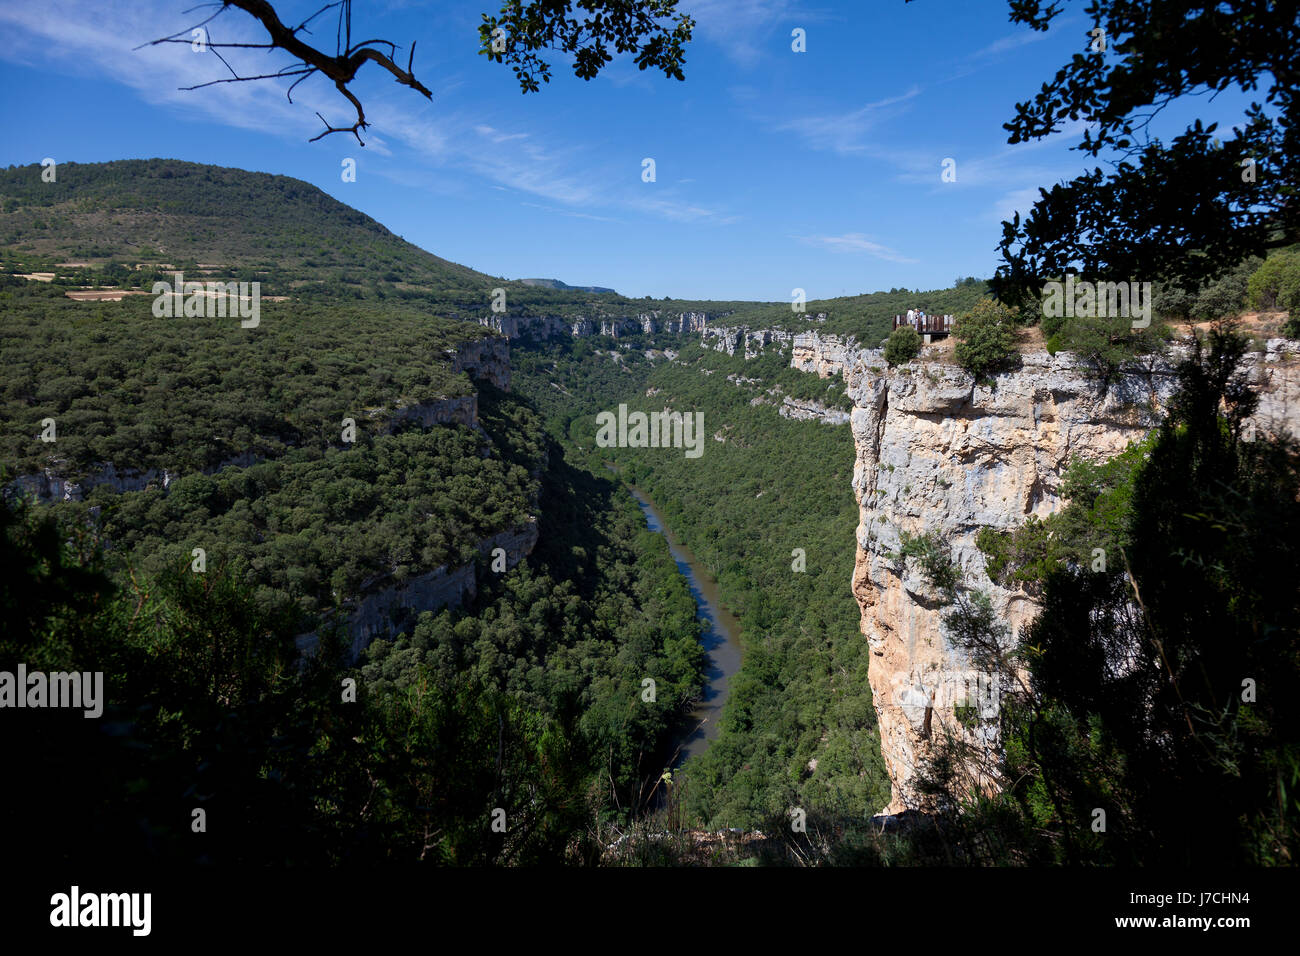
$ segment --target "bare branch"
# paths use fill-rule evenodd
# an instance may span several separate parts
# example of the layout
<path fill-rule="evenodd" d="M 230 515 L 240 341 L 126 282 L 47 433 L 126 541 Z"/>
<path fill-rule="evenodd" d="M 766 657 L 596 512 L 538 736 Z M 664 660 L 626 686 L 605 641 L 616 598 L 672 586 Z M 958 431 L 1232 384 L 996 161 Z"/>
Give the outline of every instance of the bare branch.
<path fill-rule="evenodd" d="M 191 42 L 181 37 L 206 25 L 230 7 L 241 9 L 259 21 L 269 36 L 270 43 L 205 43 L 207 47 L 231 73 L 230 77 L 182 88 L 192 90 L 227 82 L 237 82 L 298 76 L 286 92 L 289 102 L 296 86 L 308 77 L 319 72 L 332 79 L 336 88 L 350 103 L 357 114 L 355 122 L 346 126 L 334 126 L 317 113 L 325 125 L 325 131 L 312 138 L 311 143 L 333 132 L 351 132 L 364 147 L 359 131 L 368 127 L 361 101 L 347 88 L 363 65 L 371 61 L 389 72 L 400 84 L 412 88 L 429 100 L 433 93 L 415 78 L 413 64 L 415 43 L 411 45 L 407 69 L 402 69 L 394 60 L 398 47 L 391 41 L 373 38 L 354 44 L 351 40 L 351 0 L 336 0 L 323 6 L 297 26 L 290 29 L 283 23 L 269 0 L 221 0 L 219 9 L 191 28 L 160 38 L 142 46 Z M 242 77 L 217 50 L 221 48 L 282 49 L 299 62 L 276 73 Z M 307 24 L 336 6 L 339 10 L 335 53 L 331 55 L 303 41 L 298 34 L 311 32 Z M 379 46 L 389 46 L 388 54 L 380 50 Z"/>
<path fill-rule="evenodd" d="M 218 79 L 193 86 L 180 88 L 187 91 L 200 89 L 214 85 L 237 82 L 243 82 L 267 79 L 272 79 L 295 75 L 299 72 L 306 74 L 312 70 L 300 69 L 289 73 L 281 72 L 244 77 L 238 76 Z"/>

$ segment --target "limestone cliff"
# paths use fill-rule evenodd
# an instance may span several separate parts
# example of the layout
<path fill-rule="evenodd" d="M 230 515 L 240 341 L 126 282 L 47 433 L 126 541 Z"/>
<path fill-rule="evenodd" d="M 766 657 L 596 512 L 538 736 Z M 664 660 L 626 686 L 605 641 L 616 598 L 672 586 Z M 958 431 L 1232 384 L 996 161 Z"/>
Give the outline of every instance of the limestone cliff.
<path fill-rule="evenodd" d="M 476 564 L 469 563 L 456 567 L 442 566 L 395 583 L 389 573 L 378 575 L 363 583 L 361 596 L 345 602 L 342 622 L 350 639 L 348 661 L 355 663 L 364 649 L 377 637 L 391 635 L 410 628 L 421 613 L 459 606 L 477 595 Z M 477 548 L 481 556 L 490 560 L 496 548 L 505 551 L 505 569 L 510 570 L 531 553 L 538 540 L 537 518 L 531 516 L 521 527 L 508 529 L 479 542 Z M 319 645 L 319 633 L 315 631 L 298 636 L 296 643 L 300 653 L 312 654 Z"/>
<path fill-rule="evenodd" d="M 509 339 L 516 339 L 525 336 L 538 340 L 547 340 L 566 337 L 579 338 L 598 334 L 613 337 L 631 334 L 663 334 L 683 335 L 705 331 L 710 322 L 732 313 L 687 312 L 664 314 L 661 309 L 632 314 L 581 316 L 567 318 L 551 315 L 492 314 L 478 319 L 480 324 Z"/>
<path fill-rule="evenodd" d="M 413 421 L 426 428 L 436 425 L 457 424 L 478 429 L 478 397 L 477 392 L 462 396 L 456 396 L 429 402 L 401 405 L 393 409 L 376 410 L 371 417 L 383 417 L 387 421 L 379 428 L 382 432 L 391 434 L 401 424 Z"/>
<path fill-rule="evenodd" d="M 177 476 L 166 470 L 153 469 L 141 470 L 128 468 L 118 469 L 111 462 L 103 464 L 92 473 L 78 478 L 67 477 L 66 460 L 52 459 L 49 465 L 38 473 L 20 476 L 12 481 L 7 489 L 24 496 L 33 496 L 41 503 L 60 501 L 82 501 L 89 492 L 98 486 L 106 485 L 118 493 L 140 491 L 156 483 L 166 490 Z M 227 467 L 249 467 L 261 459 L 248 452 L 227 459 L 215 466 L 203 469 L 204 474 L 213 474 Z"/>
<path fill-rule="evenodd" d="M 819 402 L 785 396 L 778 410 L 779 414 L 784 417 L 796 420 L 818 420 L 826 424 L 839 425 L 850 423 L 850 413 L 839 409 L 826 406 Z"/>
<path fill-rule="evenodd" d="M 989 580 L 974 538 L 981 527 L 1013 529 L 1031 515 L 1043 517 L 1062 507 L 1061 482 L 1067 464 L 1075 455 L 1094 460 L 1106 459 L 1149 432 L 1174 385 L 1173 366 L 1159 359 L 1123 376 L 1103 396 L 1069 353 L 1028 352 L 1019 370 L 997 376 L 994 387 L 979 386 L 961 369 L 925 358 L 889 370 L 880 350 L 858 350 L 849 342 L 812 335 L 796 337 L 792 365 L 824 376 L 843 375 L 854 404 L 851 420 L 856 456 L 852 487 L 858 504 L 857 555 L 851 586 L 861 612 L 861 628 L 872 649 L 869 676 L 878 715 L 883 755 L 894 788 L 888 813 L 916 806 L 915 770 L 935 734 L 948 727 L 992 756 L 999 744 L 992 718 L 959 724 L 952 713 L 972 672 L 968 661 L 947 641 L 941 622 L 944 607 L 915 568 L 897 560 L 901 533 L 931 533 L 948 544 L 969 585 L 989 593 L 995 611 L 1014 636 L 1038 611 L 1025 593 L 1003 589 Z M 1263 394 L 1256 427 L 1300 432 L 1300 362 L 1293 346 L 1274 340 L 1265 353 L 1253 356 L 1252 372 Z"/>
<path fill-rule="evenodd" d="M 815 332 L 798 333 L 793 337 L 791 367 L 804 371 L 815 373 L 824 378 L 834 375 L 843 375 L 857 348 L 856 340 L 851 336 L 845 339 L 835 336 L 822 336 Z"/>
<path fill-rule="evenodd" d="M 460 345 L 453 351 L 452 368 L 455 372 L 467 371 L 472 379 L 488 382 L 505 391 L 510 391 L 510 361 L 509 338 L 504 336 L 486 336 Z"/>
<path fill-rule="evenodd" d="M 769 346 L 775 345 L 780 349 L 793 340 L 795 334 L 779 329 L 751 329 L 745 326 L 728 327 L 722 326 L 709 326 L 701 329 L 701 345 L 716 351 L 723 351 L 733 357 L 739 350 L 743 358 L 750 359 L 762 354 Z"/>

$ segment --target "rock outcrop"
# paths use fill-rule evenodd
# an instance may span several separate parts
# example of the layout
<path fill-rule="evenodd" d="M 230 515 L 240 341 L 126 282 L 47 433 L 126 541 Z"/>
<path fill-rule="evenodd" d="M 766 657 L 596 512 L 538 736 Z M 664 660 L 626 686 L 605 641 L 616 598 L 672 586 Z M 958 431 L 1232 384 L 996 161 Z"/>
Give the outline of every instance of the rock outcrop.
<path fill-rule="evenodd" d="M 856 559 L 851 586 L 861 612 L 861 628 L 872 649 L 869 676 L 879 720 L 883 756 L 894 787 L 889 814 L 920 806 L 915 773 L 933 738 L 947 728 L 993 757 L 997 751 L 996 721 L 987 711 L 959 723 L 953 704 L 966 702 L 973 675 L 970 662 L 948 640 L 941 620 L 945 607 L 915 567 L 898 559 L 902 533 L 934 535 L 948 545 L 969 586 L 985 591 L 1012 638 L 1039 610 L 1028 594 L 999 587 L 989 579 L 975 540 L 980 528 L 1012 529 L 1034 514 L 1042 518 L 1062 507 L 1061 484 L 1067 464 L 1075 457 L 1104 461 L 1149 432 L 1176 383 L 1172 364 L 1160 359 L 1121 377 L 1103 395 L 1070 353 L 1028 352 L 1019 370 L 997 376 L 995 386 L 979 386 L 961 369 L 922 358 L 896 369 L 888 369 L 881 350 L 858 350 L 848 343 L 811 334 L 795 337 L 792 365 L 824 376 L 843 374 L 854 405 L 850 418 L 856 453 L 852 487 L 859 506 Z M 1268 352 L 1254 356 L 1252 370 L 1262 398 L 1255 428 L 1300 432 L 1300 358 L 1288 343 L 1271 343 Z"/>
<path fill-rule="evenodd" d="M 425 428 L 437 425 L 458 424 L 477 429 L 479 425 L 478 418 L 478 396 L 476 392 L 467 395 L 402 406 L 386 412 L 387 421 L 382 430 L 386 433 L 391 433 L 404 423 L 415 422 Z M 385 410 L 379 410 L 375 415 L 385 414 Z"/>
<path fill-rule="evenodd" d="M 817 420 L 827 424 L 838 425 L 850 423 L 850 413 L 841 409 L 828 407 L 818 402 L 785 396 L 778 410 L 779 414 L 784 417 L 796 420 Z"/>
<path fill-rule="evenodd" d="M 452 367 L 453 372 L 467 371 L 471 378 L 480 381 L 486 381 L 505 391 L 510 391 L 510 350 L 508 337 L 499 335 L 482 337 L 472 341 L 463 343 L 453 350 Z"/>
<path fill-rule="evenodd" d="M 857 350 L 856 340 L 851 336 L 843 339 L 837 336 L 822 336 L 815 332 L 795 334 L 792 341 L 792 352 L 791 367 L 816 374 L 820 377 L 842 376 Z"/>
<path fill-rule="evenodd" d="M 747 359 L 761 355 L 767 347 L 774 344 L 781 345 L 791 341 L 793 334 L 782 330 L 763 329 L 765 330 L 746 330 L 744 340 L 744 354 Z"/>
<path fill-rule="evenodd" d="M 493 314 L 478 318 L 480 324 L 510 339 L 526 336 L 540 341 L 567 337 L 580 338 L 598 334 L 615 337 L 631 334 L 663 334 L 682 335 L 704 332 L 710 322 L 731 313 L 687 312 L 665 315 L 659 309 L 644 313 L 568 318 L 550 315 L 517 315 Z"/>
<path fill-rule="evenodd" d="M 766 348 L 774 344 L 781 348 L 795 338 L 794 334 L 780 329 L 756 329 L 752 330 L 745 326 L 730 327 L 716 326 L 707 326 L 701 332 L 701 346 L 718 351 L 723 351 L 733 357 L 739 350 L 744 358 L 749 359 L 762 354 Z"/>
<path fill-rule="evenodd" d="M 363 583 L 361 597 L 344 603 L 344 625 L 350 642 L 348 663 L 355 663 L 368 645 L 377 637 L 393 635 L 411 627 L 422 612 L 459 607 L 465 600 L 473 600 L 477 593 L 477 564 L 469 563 L 453 568 L 443 566 L 396 583 L 386 573 Z M 521 527 L 508 529 L 478 543 L 478 552 L 490 562 L 496 549 L 503 549 L 505 570 L 511 569 L 531 553 L 538 540 L 538 524 L 534 516 Z M 296 643 L 300 653 L 313 654 L 319 645 L 319 631 L 298 635 Z"/>
<path fill-rule="evenodd" d="M 521 336 L 519 316 L 493 313 L 478 319 L 479 324 L 509 339 L 517 339 Z"/>
<path fill-rule="evenodd" d="M 657 312 L 654 316 L 659 324 L 659 330 L 666 333 L 683 335 L 701 332 L 705 329 L 710 318 L 709 313 L 699 312 L 682 313 L 659 320 Z M 730 313 L 722 313 L 714 316 L 715 319 Z"/>
<path fill-rule="evenodd" d="M 731 328 L 715 326 L 704 329 L 701 338 L 702 346 L 725 352 L 733 357 L 745 329 Z"/>
<path fill-rule="evenodd" d="M 82 501 L 94 488 L 105 485 L 118 493 L 142 491 L 155 483 L 166 489 L 177 476 L 165 470 L 151 469 L 142 471 L 130 468 L 119 470 L 111 463 L 103 463 L 90 474 L 80 478 L 70 478 L 60 470 L 60 463 L 56 461 L 38 473 L 21 476 L 12 481 L 6 490 L 25 497 L 33 496 L 41 503 L 64 501 Z M 203 469 L 202 473 L 208 475 L 214 474 L 227 467 L 249 467 L 260 459 L 251 453 L 245 453 L 225 460 L 214 466 Z"/>

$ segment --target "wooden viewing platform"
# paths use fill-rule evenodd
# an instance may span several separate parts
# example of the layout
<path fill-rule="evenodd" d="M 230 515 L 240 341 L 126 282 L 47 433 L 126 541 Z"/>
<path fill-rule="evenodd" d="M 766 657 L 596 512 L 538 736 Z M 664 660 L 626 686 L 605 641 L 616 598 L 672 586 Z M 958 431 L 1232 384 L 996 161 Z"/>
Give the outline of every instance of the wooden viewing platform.
<path fill-rule="evenodd" d="M 906 326 L 910 326 L 923 336 L 925 344 L 929 344 L 933 337 L 945 336 L 951 333 L 955 318 L 953 315 L 925 315 L 923 319 L 915 318 L 911 320 L 905 315 L 896 315 L 892 325 L 894 329 Z"/>

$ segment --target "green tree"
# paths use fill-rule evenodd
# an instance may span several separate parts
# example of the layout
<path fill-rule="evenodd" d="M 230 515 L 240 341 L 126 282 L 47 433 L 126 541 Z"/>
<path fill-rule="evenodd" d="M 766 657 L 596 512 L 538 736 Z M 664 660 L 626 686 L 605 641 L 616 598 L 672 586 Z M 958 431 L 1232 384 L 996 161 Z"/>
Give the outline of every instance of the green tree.
<path fill-rule="evenodd" d="M 1248 279 L 1248 294 L 1251 308 L 1261 311 L 1281 310 L 1291 313 L 1293 323 L 1300 310 L 1300 251 L 1288 249 L 1278 252 L 1268 257 Z"/>
<path fill-rule="evenodd" d="M 982 379 L 995 372 L 1011 365 L 1017 355 L 1015 344 L 1015 322 L 1017 313 L 986 296 L 968 312 L 958 317 L 952 333 L 957 340 L 955 356 L 959 364 L 978 379 Z"/>
<path fill-rule="evenodd" d="M 1084 361 L 1104 390 L 1118 372 L 1122 365 L 1132 357 L 1134 351 L 1128 346 L 1131 330 L 1131 320 L 1121 316 L 1084 316 L 1069 320 L 1055 339 L 1059 347 L 1073 352 Z"/>
<path fill-rule="evenodd" d="M 1190 318 L 1196 299 L 1195 294 L 1173 283 L 1162 282 L 1157 285 L 1152 305 L 1154 313 L 1163 319 L 1186 320 Z M 1046 319 L 1043 326 L 1046 333 Z"/>
<path fill-rule="evenodd" d="M 588 81 L 613 59 L 610 51 L 635 54 L 634 61 L 641 70 L 658 69 L 668 77 L 683 80 L 684 46 L 690 41 L 695 21 L 690 16 L 677 13 L 677 0 L 578 0 L 505 0 L 497 16 L 484 15 L 479 31 L 482 44 L 480 53 L 495 62 L 511 64 L 523 92 L 537 92 L 540 82 L 550 81 L 550 66 L 537 55 L 549 49 L 572 57 L 573 74 Z M 585 11 L 581 21 L 570 16 L 575 5 Z"/>
<path fill-rule="evenodd" d="M 1234 318 L 1242 312 L 1246 305 L 1249 279 L 1264 262 L 1257 257 L 1253 257 L 1241 263 L 1230 272 L 1201 289 L 1192 306 L 1191 313 L 1194 318 L 1211 321 L 1226 318 Z"/>
<path fill-rule="evenodd" d="M 1159 352 L 1163 349 L 1166 330 L 1163 326 L 1152 326 L 1142 329 L 1133 328 L 1131 319 L 1120 316 L 1079 316 L 1066 320 L 1057 334 L 1052 337 L 1051 343 L 1054 349 L 1066 349 L 1076 354 L 1083 362 L 1104 393 L 1125 364 L 1138 356 Z"/>
<path fill-rule="evenodd" d="M 999 297 L 1010 302 L 1038 291 L 1044 278 L 1074 271 L 1120 281 L 1155 276 L 1194 289 L 1242 260 L 1300 240 L 1300 205 L 1294 201 L 1300 182 L 1300 24 L 1290 3 L 1223 4 L 1196 0 L 1090 0 L 1083 10 L 1088 29 L 1078 31 L 1079 51 L 1029 100 L 1019 103 L 1007 128 L 1011 144 L 1041 139 L 1060 131 L 1063 122 L 1081 121 L 1089 126 L 1076 149 L 1111 161 L 1111 173 L 1097 167 L 1068 182 L 1042 190 L 1029 216 L 1003 223 L 1002 260 L 992 283 Z M 1170 104 L 1234 88 L 1264 95 L 1250 104 L 1241 122 L 1224 132 L 1197 119 L 1166 143 L 1150 135 L 1149 122 Z M 1064 12 L 1070 0 L 1010 0 L 1010 20 L 1044 32 Z"/>
<path fill-rule="evenodd" d="M 919 354 L 922 343 L 921 337 L 916 330 L 909 326 L 903 326 L 892 331 L 886 342 L 884 352 L 886 360 L 890 365 L 898 365 L 910 361 Z"/>

